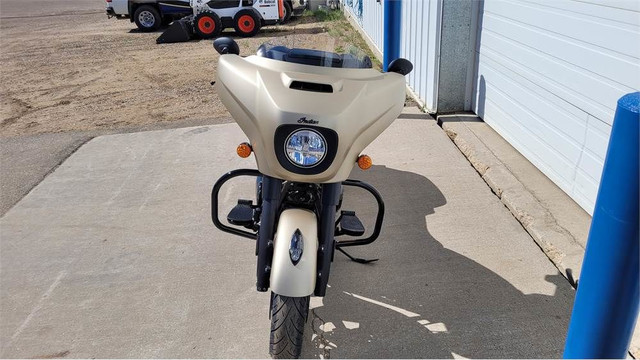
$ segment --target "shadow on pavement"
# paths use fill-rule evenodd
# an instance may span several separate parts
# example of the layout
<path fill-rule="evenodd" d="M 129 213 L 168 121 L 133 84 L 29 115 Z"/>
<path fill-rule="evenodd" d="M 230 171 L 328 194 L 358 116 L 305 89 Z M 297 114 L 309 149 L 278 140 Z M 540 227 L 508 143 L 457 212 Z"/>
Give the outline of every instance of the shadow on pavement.
<path fill-rule="evenodd" d="M 327 295 L 321 304 L 314 298 L 308 320 L 302 357 L 365 358 L 441 358 L 464 357 L 487 358 L 547 358 L 560 357 L 571 308 L 569 294 L 558 296 L 573 291 L 561 275 L 546 276 L 546 280 L 556 284 L 555 296 L 535 294 L 525 295 L 500 276 L 467 257 L 447 249 L 429 233 L 429 215 L 446 203 L 445 197 L 431 181 L 421 175 L 378 166 L 366 172 L 355 170 L 352 177 L 367 181 L 377 188 L 385 200 L 386 215 L 382 233 L 378 241 L 368 247 L 347 248 L 355 256 L 381 259 L 377 263 L 366 265 L 353 263 L 337 252 L 333 265 Z M 356 210 L 361 219 L 375 217 L 375 206 L 357 194 L 345 191 L 344 209 Z"/>

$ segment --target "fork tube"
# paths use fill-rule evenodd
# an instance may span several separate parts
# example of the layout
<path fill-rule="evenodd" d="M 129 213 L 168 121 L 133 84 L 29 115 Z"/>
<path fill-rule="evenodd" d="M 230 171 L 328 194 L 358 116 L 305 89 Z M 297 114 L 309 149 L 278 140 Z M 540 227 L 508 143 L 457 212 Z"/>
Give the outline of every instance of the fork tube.
<path fill-rule="evenodd" d="M 334 246 L 335 222 L 336 208 L 339 201 L 342 190 L 341 182 L 340 183 L 326 184 L 322 185 L 321 209 L 319 223 L 319 236 L 318 263 L 316 286 L 314 293 L 317 296 L 324 296 L 326 292 L 331 262 L 333 256 Z"/>
<path fill-rule="evenodd" d="M 263 175 L 262 184 L 262 208 L 257 247 L 257 290 L 261 292 L 266 292 L 270 286 L 270 274 L 273 251 L 273 235 L 275 231 L 275 222 L 279 205 L 282 187 L 282 180 L 277 179 Z"/>

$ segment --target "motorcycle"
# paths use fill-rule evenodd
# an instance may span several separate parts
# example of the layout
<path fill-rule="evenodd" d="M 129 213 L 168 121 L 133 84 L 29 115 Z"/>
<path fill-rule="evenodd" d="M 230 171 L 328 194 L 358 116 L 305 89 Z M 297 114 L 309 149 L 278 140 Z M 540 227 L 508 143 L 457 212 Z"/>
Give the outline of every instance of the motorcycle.
<path fill-rule="evenodd" d="M 220 55 L 215 86 L 222 102 L 250 141 L 237 146 L 237 154 L 244 158 L 254 155 L 258 169 L 239 169 L 228 172 L 215 183 L 211 196 L 212 221 L 219 230 L 256 240 L 257 272 L 257 292 L 271 291 L 270 317 L 271 321 L 270 354 L 273 358 L 298 358 L 301 353 L 304 329 L 309 309 L 310 296 L 325 297 L 332 260 L 336 250 L 361 263 L 376 261 L 351 257 L 343 248 L 370 244 L 378 238 L 384 217 L 384 203 L 379 193 L 369 184 L 347 178 L 356 164 L 364 171 L 372 166 L 372 160 L 361 152 L 393 122 L 401 112 L 405 101 L 405 77 L 414 67 L 408 60 L 400 58 L 390 63 L 385 74 L 375 70 L 369 57 L 351 53 L 341 54 L 332 52 L 262 44 L 255 55 L 241 57 L 238 44 L 231 38 L 220 38 L 214 41 L 214 47 Z M 222 224 L 218 214 L 220 189 L 227 182 L 241 176 L 256 176 L 256 204 L 251 200 L 239 200 L 227 216 L 227 224 Z M 378 210 L 372 234 L 364 239 L 365 228 L 355 212 L 341 209 L 344 187 L 356 187 L 365 190 L 375 198 Z M 345 235 L 351 238 L 347 240 L 335 239 Z"/>

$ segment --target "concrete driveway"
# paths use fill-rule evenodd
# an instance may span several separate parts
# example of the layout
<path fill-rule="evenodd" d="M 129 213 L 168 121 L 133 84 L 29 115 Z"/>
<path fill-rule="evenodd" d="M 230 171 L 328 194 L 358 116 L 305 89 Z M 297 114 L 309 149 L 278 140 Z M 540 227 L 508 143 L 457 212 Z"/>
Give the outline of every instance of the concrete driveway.
<path fill-rule="evenodd" d="M 253 160 L 236 158 L 235 146 L 246 138 L 235 124 L 102 136 L 85 144 L 0 219 L 0 329 L 1 357 L 204 358 L 263 358 L 268 356 L 269 295 L 255 292 L 254 242 L 216 231 L 209 218 L 210 188 L 219 175 L 231 169 L 255 166 Z M 305 357 L 364 358 L 548 358 L 561 356 L 574 291 L 440 129 L 432 120 L 400 120 L 396 121 L 367 151 L 377 165 L 367 173 L 355 169 L 353 175 L 376 186 L 386 201 L 387 215 L 380 240 L 366 248 L 349 249 L 356 256 L 381 258 L 368 266 L 354 263 L 337 253 L 326 298 L 312 300 L 314 308 L 306 329 Z M 345 208 L 356 210 L 362 219 L 374 216 L 371 201 L 355 192 L 346 194 Z M 250 179 L 224 189 L 223 203 L 229 208 L 238 197 L 250 197 L 254 190 Z"/>
<path fill-rule="evenodd" d="M 41 181 L 57 166 L 80 146 L 92 137 L 84 133 L 53 133 L 30 136 L 24 136 L 4 138 L 0 138 L 0 217 L 4 214 L 36 185 Z"/>

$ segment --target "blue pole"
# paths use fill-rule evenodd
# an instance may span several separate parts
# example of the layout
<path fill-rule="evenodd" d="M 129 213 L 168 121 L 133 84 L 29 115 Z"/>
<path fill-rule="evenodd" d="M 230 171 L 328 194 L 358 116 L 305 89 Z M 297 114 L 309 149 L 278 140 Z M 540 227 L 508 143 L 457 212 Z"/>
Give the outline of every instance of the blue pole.
<path fill-rule="evenodd" d="M 384 11 L 383 18 L 383 71 L 388 71 L 388 65 L 394 60 L 400 57 L 401 28 L 402 12 L 402 0 L 384 0 L 383 7 Z"/>
<path fill-rule="evenodd" d="M 638 314 L 640 290 L 639 275 L 639 183 L 640 91 L 623 96 L 618 102 L 589 235 L 577 292 L 565 346 L 564 358 L 625 358 Z"/>

